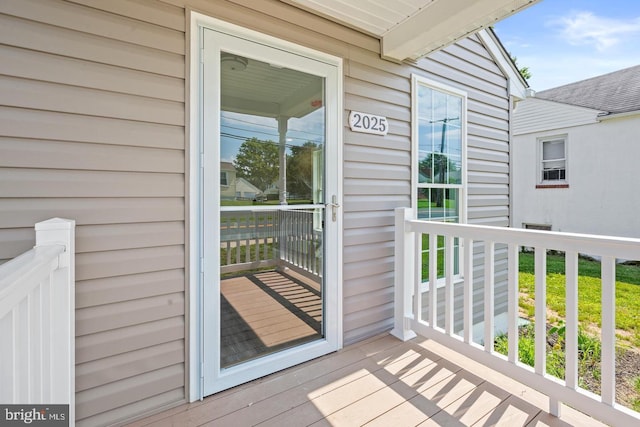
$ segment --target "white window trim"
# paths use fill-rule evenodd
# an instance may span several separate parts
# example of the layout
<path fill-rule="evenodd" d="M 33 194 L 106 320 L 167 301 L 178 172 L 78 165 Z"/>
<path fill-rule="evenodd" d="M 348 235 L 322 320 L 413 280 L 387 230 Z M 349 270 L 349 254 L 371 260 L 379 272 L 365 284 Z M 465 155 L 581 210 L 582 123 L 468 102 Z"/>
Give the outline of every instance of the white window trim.
<path fill-rule="evenodd" d="M 417 161 L 418 163 L 419 142 L 418 98 L 417 94 L 418 86 L 426 86 L 451 95 L 462 97 L 461 137 L 462 141 L 462 183 L 458 185 L 431 185 L 431 187 L 450 188 L 456 188 L 460 189 L 459 224 L 467 223 L 467 190 L 468 186 L 467 177 L 467 135 L 468 101 L 467 93 L 461 90 L 439 82 L 429 79 L 417 74 L 411 74 L 411 104 L 412 108 L 411 119 L 411 207 L 414 213 L 414 218 L 417 218 L 417 190 L 419 186 Z M 459 273 L 454 276 L 454 284 L 459 283 L 463 280 L 464 274 L 463 268 L 464 264 L 464 242 L 461 241 L 459 247 Z M 426 292 L 429 288 L 429 281 L 424 281 L 421 285 L 421 291 Z M 436 288 L 445 287 L 445 279 L 437 279 Z"/>
<path fill-rule="evenodd" d="M 426 86 L 462 98 L 462 116 L 461 125 L 462 147 L 462 183 L 455 185 L 444 185 L 432 184 L 431 187 L 450 188 L 459 188 L 460 192 L 459 223 L 467 223 L 467 111 L 467 92 L 458 89 L 416 74 L 412 74 L 411 86 L 412 100 L 412 115 L 411 120 L 412 124 L 411 149 L 411 206 L 417 218 L 417 199 L 415 190 L 419 187 L 417 162 L 418 160 L 419 138 L 418 105 L 417 89 L 419 85 Z"/>
<path fill-rule="evenodd" d="M 559 135 L 554 135 L 539 137 L 536 140 L 537 147 L 536 148 L 537 153 L 536 178 L 536 183 L 540 185 L 561 185 L 568 184 L 569 180 L 568 155 L 568 134 L 561 134 Z M 546 142 L 560 139 L 564 141 L 564 145 L 565 179 L 561 180 L 543 180 L 543 144 Z"/>

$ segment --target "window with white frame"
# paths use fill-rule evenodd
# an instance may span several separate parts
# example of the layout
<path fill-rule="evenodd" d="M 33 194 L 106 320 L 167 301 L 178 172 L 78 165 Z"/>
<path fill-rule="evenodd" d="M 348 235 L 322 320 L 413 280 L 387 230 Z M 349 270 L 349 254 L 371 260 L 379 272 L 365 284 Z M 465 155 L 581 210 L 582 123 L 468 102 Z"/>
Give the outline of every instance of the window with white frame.
<path fill-rule="evenodd" d="M 412 157 L 413 183 L 412 206 L 418 219 L 434 221 L 453 222 L 464 222 L 465 186 L 466 166 L 465 162 L 466 140 L 466 93 L 430 80 L 414 75 L 412 79 L 413 117 L 413 153 Z M 428 281 L 428 258 L 430 251 L 428 239 L 425 235 L 422 242 L 422 281 Z M 444 277 L 444 237 L 438 236 L 438 278 Z M 456 238 L 454 254 L 454 264 L 455 274 L 459 274 L 459 244 Z"/>
<path fill-rule="evenodd" d="M 566 151 L 566 136 L 556 136 L 552 137 L 539 139 L 540 164 L 539 169 L 539 183 L 562 183 L 566 182 L 567 178 L 566 168 L 567 164 Z"/>

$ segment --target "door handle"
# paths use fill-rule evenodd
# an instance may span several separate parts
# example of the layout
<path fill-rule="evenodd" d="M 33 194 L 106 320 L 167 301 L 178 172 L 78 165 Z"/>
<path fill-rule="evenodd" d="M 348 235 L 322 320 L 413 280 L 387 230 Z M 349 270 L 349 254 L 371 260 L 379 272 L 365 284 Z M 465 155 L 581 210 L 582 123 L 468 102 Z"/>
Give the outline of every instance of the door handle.
<path fill-rule="evenodd" d="M 332 200 L 330 203 L 326 203 L 327 208 L 328 207 L 330 206 L 332 210 L 332 221 L 336 223 L 337 217 L 337 210 L 340 206 L 341 205 L 337 203 L 337 197 L 338 196 L 334 195 L 332 196 Z"/>

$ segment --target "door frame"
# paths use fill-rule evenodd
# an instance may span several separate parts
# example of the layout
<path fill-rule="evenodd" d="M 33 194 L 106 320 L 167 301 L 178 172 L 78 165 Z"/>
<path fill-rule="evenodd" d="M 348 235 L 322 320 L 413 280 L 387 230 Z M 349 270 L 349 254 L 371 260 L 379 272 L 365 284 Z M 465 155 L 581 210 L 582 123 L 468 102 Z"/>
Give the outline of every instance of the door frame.
<path fill-rule="evenodd" d="M 335 93 L 327 93 L 327 106 L 333 105 L 335 110 L 332 118 L 328 112 L 326 155 L 328 164 L 330 158 L 336 162 L 334 176 L 326 176 L 328 186 L 329 180 L 333 181 L 338 204 L 342 202 L 343 141 L 343 76 L 342 59 L 205 15 L 191 11 L 190 18 L 189 81 L 187 85 L 189 93 L 189 131 L 187 155 L 188 179 L 188 234 L 186 274 L 189 283 L 188 302 L 188 342 L 187 346 L 188 368 L 188 400 L 193 401 L 204 398 L 205 392 L 205 343 L 203 338 L 204 312 L 203 290 L 204 252 L 202 237 L 203 205 L 202 167 L 206 161 L 201 153 L 203 129 L 203 102 L 201 72 L 203 64 L 201 44 L 204 28 L 219 32 L 335 66 L 337 73 Z M 342 312 L 342 209 L 338 209 L 334 231 L 326 238 L 332 247 L 330 251 L 335 253 L 335 262 L 331 264 L 335 270 L 326 275 L 323 280 L 334 283 L 325 290 L 325 305 L 332 309 L 325 312 L 326 332 L 325 346 L 329 345 L 332 351 L 342 348 L 343 343 Z M 307 360 L 313 345 L 303 347 L 307 350 L 294 357 L 272 357 L 269 363 L 281 369 Z"/>

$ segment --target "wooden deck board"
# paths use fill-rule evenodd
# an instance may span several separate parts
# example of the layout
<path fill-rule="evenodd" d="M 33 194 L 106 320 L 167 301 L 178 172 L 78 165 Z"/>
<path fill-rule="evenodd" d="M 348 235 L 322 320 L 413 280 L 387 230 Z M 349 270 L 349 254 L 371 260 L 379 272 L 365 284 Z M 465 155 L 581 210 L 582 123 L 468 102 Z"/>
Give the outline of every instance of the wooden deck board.
<path fill-rule="evenodd" d="M 162 414 L 133 423 L 130 427 L 155 426 L 315 426 L 438 426 L 442 425 L 469 426 L 501 425 L 506 426 L 604 426 L 596 421 L 567 407 L 563 407 L 563 419 L 550 416 L 545 410 L 548 401 L 536 392 L 498 373 L 483 367 L 433 342 L 420 337 L 408 342 L 402 342 L 388 335 L 382 335 L 348 347 L 337 352 L 217 394 L 198 402 L 169 410 L 163 418 Z"/>
<path fill-rule="evenodd" d="M 291 272 L 268 271 L 228 278 L 221 281 L 221 338 L 222 346 L 221 363 L 224 368 L 266 354 L 321 337 L 322 323 L 322 301 L 320 293 L 312 281 Z"/>

